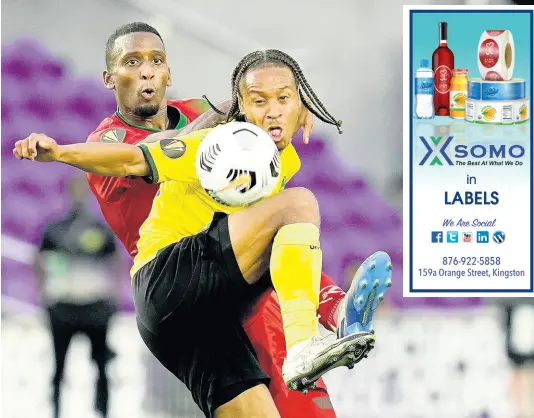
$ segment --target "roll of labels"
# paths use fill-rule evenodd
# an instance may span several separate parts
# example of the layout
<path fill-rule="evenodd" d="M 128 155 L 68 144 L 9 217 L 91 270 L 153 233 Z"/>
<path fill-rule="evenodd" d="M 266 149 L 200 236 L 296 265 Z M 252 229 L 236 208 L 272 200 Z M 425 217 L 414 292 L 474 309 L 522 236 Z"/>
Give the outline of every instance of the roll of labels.
<path fill-rule="evenodd" d="M 527 121 L 529 114 L 529 100 L 526 98 L 515 100 L 477 100 L 469 98 L 466 101 L 466 108 L 465 119 L 467 122 L 484 124 L 503 125 L 519 124 Z"/>
<path fill-rule="evenodd" d="M 507 125 L 525 123 L 529 118 L 529 100 L 526 96 L 526 81 L 518 78 L 512 79 L 515 62 L 515 53 L 513 37 L 511 32 L 507 30 L 486 30 L 481 36 L 478 49 L 478 66 L 482 78 L 475 78 L 468 81 L 468 96 L 466 100 L 465 121 L 473 123 L 499 125 Z"/>
<path fill-rule="evenodd" d="M 478 66 L 482 79 L 489 81 L 507 81 L 512 79 L 515 62 L 515 51 L 514 42 L 512 34 L 509 30 L 487 30 L 481 34 L 478 49 Z"/>
<path fill-rule="evenodd" d="M 503 81 L 499 82 L 491 81 L 486 81 L 475 78 L 468 81 L 468 98 L 475 100 L 503 100 L 507 101 L 524 99 L 526 96 L 526 82 L 522 79 L 513 79 L 509 81 Z"/>

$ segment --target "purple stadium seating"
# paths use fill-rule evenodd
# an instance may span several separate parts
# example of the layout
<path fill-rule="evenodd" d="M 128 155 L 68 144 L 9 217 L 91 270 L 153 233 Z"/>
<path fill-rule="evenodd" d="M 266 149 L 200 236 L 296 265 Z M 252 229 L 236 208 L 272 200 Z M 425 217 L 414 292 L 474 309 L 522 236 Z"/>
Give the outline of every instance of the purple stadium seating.
<path fill-rule="evenodd" d="M 66 185 L 69 179 L 78 172 L 70 167 L 58 164 L 43 165 L 25 161 L 16 161 L 12 155 L 14 142 L 33 132 L 42 132 L 54 138 L 61 144 L 84 142 L 88 134 L 107 116 L 113 113 L 116 107 L 113 95 L 103 87 L 98 75 L 93 78 L 76 78 L 69 75 L 64 64 L 51 55 L 38 41 L 23 39 L 2 47 L 2 222 L 3 234 L 33 244 L 38 244 L 40 235 L 46 223 L 63 214 L 68 208 Z M 329 145 L 318 137 L 312 137 L 309 145 L 304 145 L 299 135 L 294 141 L 302 160 L 302 168 L 289 185 L 306 187 L 314 191 L 318 199 L 322 216 L 322 244 L 324 256 L 324 269 L 345 289 L 350 283 L 349 273 L 370 254 L 381 249 L 391 253 L 394 265 L 394 285 L 391 298 L 397 306 L 406 307 L 411 304 L 417 306 L 428 301 L 402 299 L 402 221 L 399 215 L 362 181 L 360 177 L 337 156 Z M 3 294 L 30 301 L 36 301 L 31 269 L 25 264 L 2 257 Z M 132 309 L 130 295 L 126 294 L 124 302 L 125 307 Z M 94 201 L 91 208 L 101 217 L 98 206 Z M 444 300 L 436 300 L 435 305 L 445 304 Z M 476 300 L 467 301 L 472 305 Z"/>
<path fill-rule="evenodd" d="M 95 121 L 100 121 L 111 114 L 116 110 L 116 106 L 113 94 L 104 87 L 101 80 L 94 78 L 84 78 L 76 80 L 76 84 L 71 84 L 63 91 L 64 97 L 62 104 L 62 108 L 63 112 L 80 117 L 89 121 L 92 128 L 91 131 L 96 127 Z"/>
<path fill-rule="evenodd" d="M 2 294 L 7 295 L 15 299 L 29 303 L 35 304 L 38 300 L 36 287 L 31 266 L 8 258 L 2 255 L 1 271 L 3 279 L 2 282 Z"/>
<path fill-rule="evenodd" d="M 3 123 L 12 119 L 15 115 L 15 111 L 19 110 L 20 105 L 24 100 L 26 93 L 25 85 L 23 84 L 17 79 L 13 77 L 9 77 L 2 73 L 2 121 Z"/>
<path fill-rule="evenodd" d="M 33 81 L 40 78 L 47 78 L 56 79 L 64 77 L 65 74 L 64 65 L 49 53 L 49 51 L 41 44 L 32 39 L 21 39 L 2 47 L 2 76 L 11 76 L 16 78 L 23 82 Z"/>

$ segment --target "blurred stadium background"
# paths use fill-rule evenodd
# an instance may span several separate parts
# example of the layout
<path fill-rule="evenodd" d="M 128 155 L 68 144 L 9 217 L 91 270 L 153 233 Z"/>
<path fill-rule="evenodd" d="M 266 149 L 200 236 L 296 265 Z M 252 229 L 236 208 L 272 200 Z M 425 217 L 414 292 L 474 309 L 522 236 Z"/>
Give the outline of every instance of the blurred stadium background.
<path fill-rule="evenodd" d="M 390 252 L 394 263 L 395 283 L 377 320 L 378 345 L 371 357 L 351 371 L 338 369 L 325 376 L 339 418 L 514 418 L 517 389 L 511 390 L 516 374 L 507 356 L 504 306 L 515 301 L 484 301 L 476 299 L 402 299 L 402 142 L 401 129 L 402 1 L 396 0 L 365 2 L 342 0 L 327 6 L 321 1 L 291 2 L 276 0 L 261 3 L 238 0 L 189 2 L 164 0 L 6 0 L 2 2 L 2 418 L 50 418 L 53 353 L 45 316 L 39 305 L 31 265 L 43 226 L 68 210 L 67 184 L 76 171 L 67 166 L 16 162 L 11 153 L 13 143 L 33 132 L 44 132 L 64 144 L 83 141 L 99 122 L 115 110 L 114 97 L 101 85 L 105 42 L 115 28 L 130 21 L 144 21 L 155 26 L 164 38 L 175 81 L 168 97 L 196 97 L 206 94 L 214 103 L 229 96 L 229 75 L 240 57 L 254 49 L 273 46 L 295 56 L 319 97 L 337 118 L 344 120 L 344 135 L 338 138 L 335 131 L 317 122 L 311 144 L 306 147 L 295 141 L 303 157 L 303 169 L 293 183 L 311 188 L 318 195 L 323 217 L 324 270 L 346 289 L 356 267 L 368 254 L 380 249 Z M 109 342 L 118 357 L 110 364 L 111 418 L 201 417 L 185 389 L 151 357 L 139 338 L 135 324 L 128 276 L 129 260 L 125 253 L 120 315 L 114 317 Z M 94 371 L 85 338 L 75 338 L 68 354 L 62 416 L 69 418 L 95 418 L 92 406 Z M 525 308 L 516 328 L 511 329 L 517 350 L 534 346 L 533 312 Z M 523 384 L 527 397 L 534 398 L 534 382 Z M 100 217 L 95 201 L 91 209 Z M 464 2 L 441 1 L 452 5 Z"/>

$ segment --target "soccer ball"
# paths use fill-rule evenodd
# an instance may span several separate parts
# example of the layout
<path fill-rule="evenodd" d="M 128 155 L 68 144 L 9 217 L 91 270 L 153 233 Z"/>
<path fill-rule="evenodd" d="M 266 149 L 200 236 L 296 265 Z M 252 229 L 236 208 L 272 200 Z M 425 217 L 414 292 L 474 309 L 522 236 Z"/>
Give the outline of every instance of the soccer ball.
<path fill-rule="evenodd" d="M 272 138 L 263 130 L 255 125 L 244 122 L 231 122 L 219 126 L 210 131 L 201 142 L 196 158 L 196 171 L 203 189 L 217 202 L 230 207 L 237 207 L 249 205 L 271 194 L 278 183 L 281 171 L 281 162 L 279 152 Z"/>

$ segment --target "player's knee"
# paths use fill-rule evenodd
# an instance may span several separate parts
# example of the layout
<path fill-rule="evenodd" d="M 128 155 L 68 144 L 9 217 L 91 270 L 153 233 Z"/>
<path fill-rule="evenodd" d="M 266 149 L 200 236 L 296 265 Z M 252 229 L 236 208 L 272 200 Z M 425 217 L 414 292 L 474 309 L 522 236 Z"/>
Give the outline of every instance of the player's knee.
<path fill-rule="evenodd" d="M 247 418 L 252 416 L 260 418 L 281 418 L 277 410 L 273 400 L 266 385 L 260 384 L 246 390 L 233 399 L 217 408 L 214 413 L 215 418 Z"/>
<path fill-rule="evenodd" d="M 284 220 L 286 224 L 300 222 L 313 223 L 319 226 L 319 219 L 320 219 L 318 202 L 314 194 L 308 189 L 299 187 L 299 188 L 286 189 L 285 193 L 286 205 L 284 212 Z"/>

